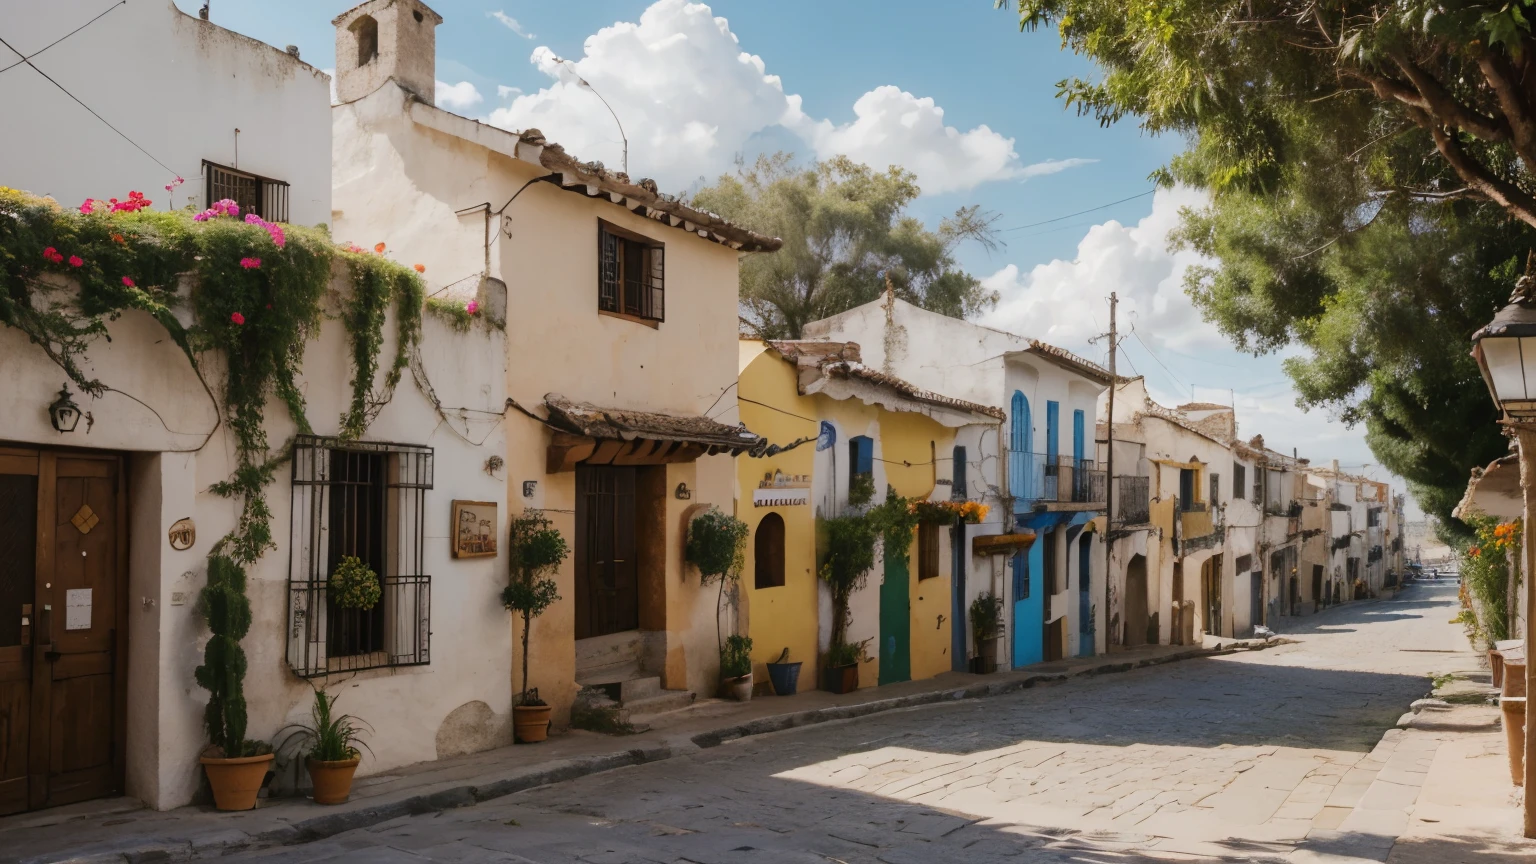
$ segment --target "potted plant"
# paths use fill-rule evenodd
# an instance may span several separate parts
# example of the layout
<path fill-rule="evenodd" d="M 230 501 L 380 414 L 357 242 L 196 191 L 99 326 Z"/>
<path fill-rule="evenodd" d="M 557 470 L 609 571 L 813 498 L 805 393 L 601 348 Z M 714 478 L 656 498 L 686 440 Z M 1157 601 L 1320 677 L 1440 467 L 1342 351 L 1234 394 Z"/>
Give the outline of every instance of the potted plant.
<path fill-rule="evenodd" d="M 726 691 L 738 702 L 746 702 L 751 700 L 753 682 L 751 657 L 752 641 L 748 636 L 732 635 L 726 639 L 721 654 L 721 673 Z"/>
<path fill-rule="evenodd" d="M 975 598 L 970 606 L 970 621 L 976 656 L 972 658 L 969 671 L 979 674 L 988 674 L 996 671 L 996 642 L 1001 633 L 1003 600 L 988 591 L 982 593 Z"/>
<path fill-rule="evenodd" d="M 381 588 L 377 573 L 357 556 L 344 556 L 330 575 L 327 588 L 329 600 L 338 608 L 345 609 L 372 610 L 381 598 Z"/>
<path fill-rule="evenodd" d="M 722 661 L 721 677 L 723 682 L 735 676 L 728 676 L 724 667 L 726 646 L 721 619 L 724 588 L 737 580 L 744 565 L 744 551 L 750 528 L 743 522 L 713 506 L 690 521 L 686 541 L 685 554 L 688 561 L 699 568 L 702 584 L 718 583 L 716 616 L 717 630 L 717 645 Z M 745 673 L 750 674 L 750 658 Z"/>
<path fill-rule="evenodd" d="M 823 519 L 820 524 L 825 540 L 825 556 L 817 574 L 829 586 L 832 602 L 832 632 L 823 672 L 823 686 L 835 693 L 844 693 L 858 688 L 858 664 L 864 657 L 864 642 L 848 644 L 847 631 L 850 620 L 849 601 L 852 593 L 862 587 L 874 566 L 877 531 L 873 521 L 861 514 Z"/>
<path fill-rule="evenodd" d="M 767 671 L 775 694 L 781 696 L 791 696 L 797 693 L 798 680 L 802 665 L 801 661 L 789 662 L 789 648 L 785 647 L 776 660 L 766 664 Z"/>
<path fill-rule="evenodd" d="M 334 705 L 339 695 L 328 694 L 323 688 L 315 688 L 310 725 L 296 724 L 289 740 L 308 741 L 310 746 L 305 754 L 305 764 L 312 781 L 314 802 L 327 805 L 345 803 L 349 797 L 353 778 L 360 762 L 361 753 L 357 746 L 368 747 L 361 737 L 362 721 L 350 715 L 334 713 Z"/>
<path fill-rule="evenodd" d="M 204 662 L 194 670 L 195 681 L 210 693 L 203 721 L 210 744 L 200 759 L 208 778 L 218 810 L 252 810 L 274 757 L 269 744 L 247 739 L 247 710 L 242 688 L 247 659 L 239 644 L 251 624 L 251 607 L 245 592 L 246 574 L 242 567 L 229 557 L 218 553 L 209 558 L 207 583 L 200 593 L 198 601 L 212 634 L 204 650 Z"/>
<path fill-rule="evenodd" d="M 563 537 L 541 511 L 530 509 L 512 520 L 509 533 L 509 582 L 502 594 L 503 606 L 522 615 L 522 691 L 514 709 L 514 739 L 524 743 L 535 743 L 546 740 L 550 724 L 551 706 L 539 698 L 537 688 L 529 688 L 529 647 L 532 621 L 559 599 L 556 583 L 550 578 L 569 554 L 568 547 Z"/>

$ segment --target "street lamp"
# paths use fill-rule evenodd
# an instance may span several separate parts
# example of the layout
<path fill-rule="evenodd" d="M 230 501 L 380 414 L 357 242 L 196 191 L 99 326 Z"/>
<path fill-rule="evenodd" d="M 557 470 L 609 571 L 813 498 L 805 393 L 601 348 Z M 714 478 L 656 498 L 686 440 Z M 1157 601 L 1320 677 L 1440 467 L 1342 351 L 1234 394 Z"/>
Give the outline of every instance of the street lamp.
<path fill-rule="evenodd" d="M 52 425 L 59 433 L 69 433 L 74 431 L 79 421 L 81 414 L 79 407 L 73 400 L 66 384 L 60 392 L 59 396 L 48 408 Z"/>
<path fill-rule="evenodd" d="M 1536 421 L 1536 295 L 1536 278 L 1529 273 L 1519 278 L 1509 304 L 1499 311 L 1491 322 L 1472 334 L 1473 354 L 1495 402 L 1513 421 Z"/>
<path fill-rule="evenodd" d="M 1504 415 L 1504 424 L 1513 431 L 1519 443 L 1520 476 L 1527 526 L 1536 514 L 1536 431 L 1536 252 L 1527 262 L 1527 273 L 1518 279 L 1509 303 L 1497 313 L 1490 323 L 1472 334 L 1472 352 L 1492 396 Z M 1528 712 L 1525 727 L 1524 789 L 1536 789 L 1536 726 Z M 1536 794 L 1527 793 L 1524 805 L 1524 836 L 1536 839 Z M 1527 587 L 1525 614 L 1527 656 L 1531 657 L 1532 641 L 1531 623 L 1536 616 L 1536 592 Z M 1521 570 L 1528 575 L 1536 571 L 1536 544 L 1527 543 L 1522 551 Z M 1526 693 L 1536 693 L 1536 664 L 1527 664 Z"/>

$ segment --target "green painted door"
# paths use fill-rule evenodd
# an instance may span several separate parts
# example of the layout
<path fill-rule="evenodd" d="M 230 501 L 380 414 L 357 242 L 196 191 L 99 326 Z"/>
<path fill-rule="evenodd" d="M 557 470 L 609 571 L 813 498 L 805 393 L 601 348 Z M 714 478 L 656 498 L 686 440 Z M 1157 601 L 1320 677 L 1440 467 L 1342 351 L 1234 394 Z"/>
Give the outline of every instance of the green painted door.
<path fill-rule="evenodd" d="M 886 556 L 880 593 L 879 685 L 910 680 L 910 603 L 909 562 L 893 556 Z"/>

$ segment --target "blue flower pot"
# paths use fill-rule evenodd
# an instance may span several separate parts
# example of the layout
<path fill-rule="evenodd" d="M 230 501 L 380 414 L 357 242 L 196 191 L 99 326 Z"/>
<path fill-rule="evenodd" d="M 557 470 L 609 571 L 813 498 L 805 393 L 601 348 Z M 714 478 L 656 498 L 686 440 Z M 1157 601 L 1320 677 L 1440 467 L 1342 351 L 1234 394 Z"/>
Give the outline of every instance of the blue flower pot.
<path fill-rule="evenodd" d="M 766 664 L 771 683 L 775 694 L 781 696 L 790 696 L 796 694 L 802 662 L 791 662 L 789 663 L 770 663 Z"/>

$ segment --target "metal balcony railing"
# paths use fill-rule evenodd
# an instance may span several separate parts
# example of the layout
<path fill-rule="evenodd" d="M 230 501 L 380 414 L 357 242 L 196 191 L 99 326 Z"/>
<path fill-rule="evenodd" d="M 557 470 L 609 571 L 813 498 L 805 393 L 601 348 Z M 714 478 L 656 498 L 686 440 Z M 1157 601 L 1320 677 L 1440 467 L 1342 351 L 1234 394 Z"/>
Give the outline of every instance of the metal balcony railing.
<path fill-rule="evenodd" d="M 1037 505 L 1056 503 L 1101 504 L 1105 501 L 1106 483 L 1105 472 L 1096 468 L 1092 460 L 1074 460 L 1069 457 L 1050 457 L 1046 455 L 1019 451 L 1010 451 L 1009 459 L 1010 489 L 1018 509 L 1030 509 Z"/>
<path fill-rule="evenodd" d="M 1132 525 L 1150 522 L 1150 478 L 1143 476 L 1119 476 L 1115 478 L 1114 524 Z"/>

